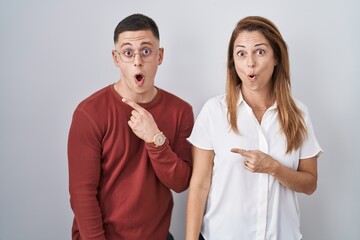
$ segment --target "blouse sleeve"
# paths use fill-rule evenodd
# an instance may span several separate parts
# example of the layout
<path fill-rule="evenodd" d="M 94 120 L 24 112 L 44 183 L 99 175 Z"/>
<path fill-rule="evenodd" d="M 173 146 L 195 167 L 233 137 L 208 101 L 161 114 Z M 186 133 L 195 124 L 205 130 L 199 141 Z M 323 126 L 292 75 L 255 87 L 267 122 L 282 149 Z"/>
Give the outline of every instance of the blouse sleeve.
<path fill-rule="evenodd" d="M 300 152 L 300 159 L 304 159 L 313 157 L 317 155 L 323 151 L 318 142 L 314 133 L 314 132 L 312 124 L 307 108 L 303 109 L 304 114 L 304 118 L 307 129 L 307 137 L 301 147 Z"/>
<path fill-rule="evenodd" d="M 213 150 L 213 145 L 210 137 L 211 133 L 210 134 L 211 128 L 211 124 L 210 122 L 211 118 L 209 109 L 210 107 L 209 100 L 203 107 L 198 116 L 196 119 L 192 132 L 190 136 L 187 140 L 193 145 L 199 148 L 206 150 Z"/>

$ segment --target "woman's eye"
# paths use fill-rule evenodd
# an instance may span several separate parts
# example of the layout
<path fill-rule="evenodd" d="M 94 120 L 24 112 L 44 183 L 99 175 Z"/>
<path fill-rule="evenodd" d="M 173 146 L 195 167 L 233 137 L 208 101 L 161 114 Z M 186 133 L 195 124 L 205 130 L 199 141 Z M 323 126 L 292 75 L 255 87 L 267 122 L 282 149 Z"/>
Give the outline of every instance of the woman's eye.
<path fill-rule="evenodd" d="M 256 53 L 260 55 L 266 54 L 265 53 L 265 51 L 260 49 L 261 50 L 257 50 Z"/>
<path fill-rule="evenodd" d="M 244 52 L 241 51 L 236 54 L 241 57 L 245 55 Z"/>

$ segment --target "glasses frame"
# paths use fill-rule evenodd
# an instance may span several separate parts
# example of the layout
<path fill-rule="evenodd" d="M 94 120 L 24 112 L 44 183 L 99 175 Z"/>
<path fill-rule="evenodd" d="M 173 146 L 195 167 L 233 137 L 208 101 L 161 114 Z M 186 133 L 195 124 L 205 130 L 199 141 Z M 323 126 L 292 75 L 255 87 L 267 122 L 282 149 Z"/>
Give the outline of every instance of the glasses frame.
<path fill-rule="evenodd" d="M 140 54 L 138 55 L 140 56 L 142 61 L 145 62 L 150 62 L 154 61 L 155 57 L 162 48 L 158 48 L 157 51 L 154 51 L 154 57 L 149 60 L 144 60 L 144 56 L 142 55 L 142 51 L 138 52 L 134 51 L 132 56 L 131 59 L 132 60 L 126 61 L 121 57 L 121 53 L 117 50 L 116 49 L 114 50 L 113 51 L 118 54 L 119 57 L 123 62 L 128 63 L 132 63 L 134 61 L 136 54 Z"/>

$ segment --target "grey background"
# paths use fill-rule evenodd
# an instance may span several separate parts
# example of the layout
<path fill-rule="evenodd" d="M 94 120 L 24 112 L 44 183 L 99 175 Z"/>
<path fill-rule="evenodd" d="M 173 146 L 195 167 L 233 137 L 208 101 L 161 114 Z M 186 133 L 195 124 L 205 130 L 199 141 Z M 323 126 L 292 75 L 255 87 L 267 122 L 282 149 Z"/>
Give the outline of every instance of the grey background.
<path fill-rule="evenodd" d="M 359 70 L 360 44 L 360 27 L 359 2 L 355 0 L 334 1 L 330 0 L 311 1 L 307 0 L 294 2 L 282 0 L 264 1 L 215 0 L 147 1 L 68 1 L 39 0 L 29 1 L 14 0 L 10 1 L 0 0 L 0 189 L 0 239 L 57 240 L 70 239 L 70 232 L 73 215 L 69 205 L 67 161 L 66 149 L 68 132 L 73 110 L 80 101 L 95 91 L 116 81 L 119 77 L 118 69 L 113 65 L 111 56 L 113 31 L 118 22 L 127 15 L 138 12 L 148 15 L 158 23 L 161 36 L 161 44 L 165 49 L 165 59 L 159 69 L 156 81 L 157 86 L 172 92 L 183 98 L 193 105 L 195 116 L 207 99 L 224 92 L 227 45 L 233 28 L 238 20 L 248 15 L 262 15 L 275 22 L 289 45 L 293 95 L 308 105 L 318 139 L 325 152 L 319 160 L 319 179 L 317 192 L 311 197 L 299 194 L 304 240 L 345 240 L 360 239 L 360 191 L 359 126 L 360 74 Z M 171 229 L 177 239 L 184 239 L 186 192 L 174 195 L 175 205 Z"/>

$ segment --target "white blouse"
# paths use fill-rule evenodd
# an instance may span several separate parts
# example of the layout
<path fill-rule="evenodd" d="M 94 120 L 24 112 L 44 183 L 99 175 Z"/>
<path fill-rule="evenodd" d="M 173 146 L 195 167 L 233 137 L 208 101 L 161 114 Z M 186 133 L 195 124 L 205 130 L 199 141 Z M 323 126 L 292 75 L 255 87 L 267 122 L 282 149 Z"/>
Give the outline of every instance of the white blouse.
<path fill-rule="evenodd" d="M 282 164 L 295 170 L 298 168 L 299 160 L 313 157 L 322 151 L 314 134 L 306 106 L 299 101 L 295 101 L 299 109 L 303 112 L 308 134 L 300 149 L 293 151 L 289 154 L 285 154 L 287 145 L 285 136 L 280 130 L 278 119 L 277 105 L 275 104 L 265 112 L 260 125 L 248 104 L 243 99 L 241 93 L 238 103 L 238 109 L 237 124 L 240 135 L 235 134 L 231 129 L 227 119 L 227 108 L 224 93 L 207 101 L 197 118 L 191 135 L 188 139 L 194 146 L 207 150 L 213 150 L 215 154 L 211 186 L 206 205 L 201 232 L 206 240 L 299 240 L 302 236 L 300 232 L 300 216 L 297 196 L 295 192 L 285 187 L 271 175 L 260 173 L 252 173 L 244 168 L 243 158 L 240 154 L 232 153 L 230 148 L 241 148 L 247 150 L 259 150 L 271 156 Z"/>

